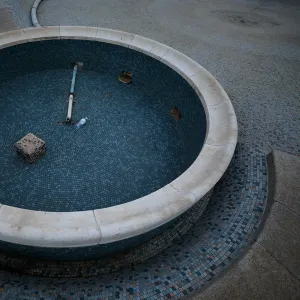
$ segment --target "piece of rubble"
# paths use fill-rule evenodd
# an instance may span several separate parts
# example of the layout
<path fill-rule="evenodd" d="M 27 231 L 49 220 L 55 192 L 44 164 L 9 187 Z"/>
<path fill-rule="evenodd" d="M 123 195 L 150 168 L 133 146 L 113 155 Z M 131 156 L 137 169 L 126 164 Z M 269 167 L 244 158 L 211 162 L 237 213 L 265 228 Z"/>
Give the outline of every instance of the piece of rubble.
<path fill-rule="evenodd" d="M 119 76 L 119 80 L 124 83 L 128 84 L 132 82 L 132 74 L 131 72 L 127 72 L 123 71 L 121 75 Z"/>
<path fill-rule="evenodd" d="M 33 163 L 40 159 L 45 153 L 46 151 L 46 144 L 43 140 L 31 133 L 29 133 L 25 136 L 15 144 L 16 151 L 23 157 L 26 162 Z"/>
<path fill-rule="evenodd" d="M 180 110 L 176 107 L 175 107 L 171 109 L 170 113 L 176 121 L 180 120 L 181 118 L 181 114 Z"/>

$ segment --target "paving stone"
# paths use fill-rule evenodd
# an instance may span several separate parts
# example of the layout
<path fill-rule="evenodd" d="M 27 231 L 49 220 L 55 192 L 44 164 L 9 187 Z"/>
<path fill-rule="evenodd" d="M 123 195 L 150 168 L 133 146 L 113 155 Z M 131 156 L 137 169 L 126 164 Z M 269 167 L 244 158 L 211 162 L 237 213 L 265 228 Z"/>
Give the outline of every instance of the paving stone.
<path fill-rule="evenodd" d="M 233 299 L 246 300 L 259 300 L 263 299 L 270 300 L 295 300 L 300 298 L 300 282 L 292 275 L 267 252 L 263 247 L 256 243 L 250 251 L 221 278 L 212 284 L 203 292 L 191 298 L 191 299 L 196 300 L 208 299 L 213 300 L 229 300 Z"/>
<path fill-rule="evenodd" d="M 272 207 L 270 214 L 266 222 L 263 230 L 257 241 L 285 267 L 297 277 L 300 279 L 300 240 L 299 236 L 300 228 L 300 217 L 279 203 L 275 202 Z"/>
<path fill-rule="evenodd" d="M 300 156 L 291 155 L 280 151 L 274 151 L 273 155 L 274 165 L 275 170 L 276 174 L 275 181 L 276 179 L 276 188 L 275 193 L 274 200 L 279 202 L 287 207 L 300 216 Z"/>

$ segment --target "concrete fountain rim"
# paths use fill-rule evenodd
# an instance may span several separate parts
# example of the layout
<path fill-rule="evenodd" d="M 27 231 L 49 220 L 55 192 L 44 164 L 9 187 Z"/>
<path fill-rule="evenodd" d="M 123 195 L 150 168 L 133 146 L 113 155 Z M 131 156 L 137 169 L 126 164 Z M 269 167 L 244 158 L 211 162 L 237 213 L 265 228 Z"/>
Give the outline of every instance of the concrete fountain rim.
<path fill-rule="evenodd" d="M 168 222 L 183 213 L 213 188 L 225 172 L 233 156 L 238 136 L 237 119 L 229 97 L 215 78 L 205 69 L 196 62 L 182 53 L 168 46 L 147 38 L 135 34 L 104 28 L 81 26 L 50 26 L 21 29 L 0 34 L 0 49 L 20 44 L 44 40 L 61 39 L 69 39 L 88 40 L 113 44 L 129 48 L 152 57 L 170 67 L 182 76 L 195 90 L 204 108 L 207 122 L 207 132 L 203 147 L 193 164 L 181 175 L 173 181 L 159 190 L 133 201 L 123 204 L 106 208 L 86 211 L 64 212 L 50 212 L 29 210 L 0 204 L 0 240 L 23 245 L 57 248 L 90 246 L 115 242 L 143 234 Z"/>

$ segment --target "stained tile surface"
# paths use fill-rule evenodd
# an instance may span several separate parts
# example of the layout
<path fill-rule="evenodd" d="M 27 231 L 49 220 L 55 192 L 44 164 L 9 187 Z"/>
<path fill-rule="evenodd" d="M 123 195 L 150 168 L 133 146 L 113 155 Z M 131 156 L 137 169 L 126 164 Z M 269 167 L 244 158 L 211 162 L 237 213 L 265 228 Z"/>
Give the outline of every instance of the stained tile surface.
<path fill-rule="evenodd" d="M 185 171 L 193 162 L 200 151 L 205 138 L 206 128 L 205 114 L 197 95 L 189 85 L 174 71 L 155 60 L 137 52 L 117 46 L 75 41 L 44 41 L 1 50 L 2 71 L 0 89 L 0 126 L 5 129 L 0 135 L 0 143 L 2 150 L 0 154 L 0 202 L 8 205 L 35 210 L 56 211 L 73 211 L 103 208 L 128 202 L 151 193 L 169 183 Z M 42 138 L 47 143 L 47 154 L 34 165 L 26 165 L 11 148 L 13 144 L 29 132 Z M 84 61 L 83 68 L 79 69 L 75 85 L 76 103 L 73 109 L 73 122 L 78 122 L 81 118 L 88 117 L 87 125 L 77 130 L 75 126 L 62 124 L 66 119 L 68 95 L 72 76 L 72 68 L 67 68 L 77 56 Z M 129 68 L 133 73 L 133 84 L 121 83 L 118 78 L 123 69 Z M 170 113 L 174 106 L 179 108 L 182 116 L 177 122 Z M 23 56 L 27 58 L 25 63 L 20 66 Z M 11 70 L 5 73 L 5 68 Z"/>

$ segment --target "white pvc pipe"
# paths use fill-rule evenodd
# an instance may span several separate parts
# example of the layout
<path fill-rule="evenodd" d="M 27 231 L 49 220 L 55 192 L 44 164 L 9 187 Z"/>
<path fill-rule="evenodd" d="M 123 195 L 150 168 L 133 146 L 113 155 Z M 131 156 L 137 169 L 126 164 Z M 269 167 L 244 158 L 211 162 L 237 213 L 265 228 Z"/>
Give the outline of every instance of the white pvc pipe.
<path fill-rule="evenodd" d="M 74 100 L 74 96 L 71 94 L 70 93 L 69 100 L 68 109 L 66 121 L 69 122 L 71 120 L 72 116 L 72 109 Z"/>
<path fill-rule="evenodd" d="M 70 91 L 68 107 L 66 122 L 70 122 L 72 117 L 72 111 L 74 99 L 74 94 L 76 78 L 78 68 L 77 63 L 74 65 L 72 78 Z"/>
<path fill-rule="evenodd" d="M 70 91 L 70 93 L 74 93 L 75 87 L 76 76 L 78 68 L 77 64 L 76 63 L 73 69 L 73 74 L 71 86 Z"/>

